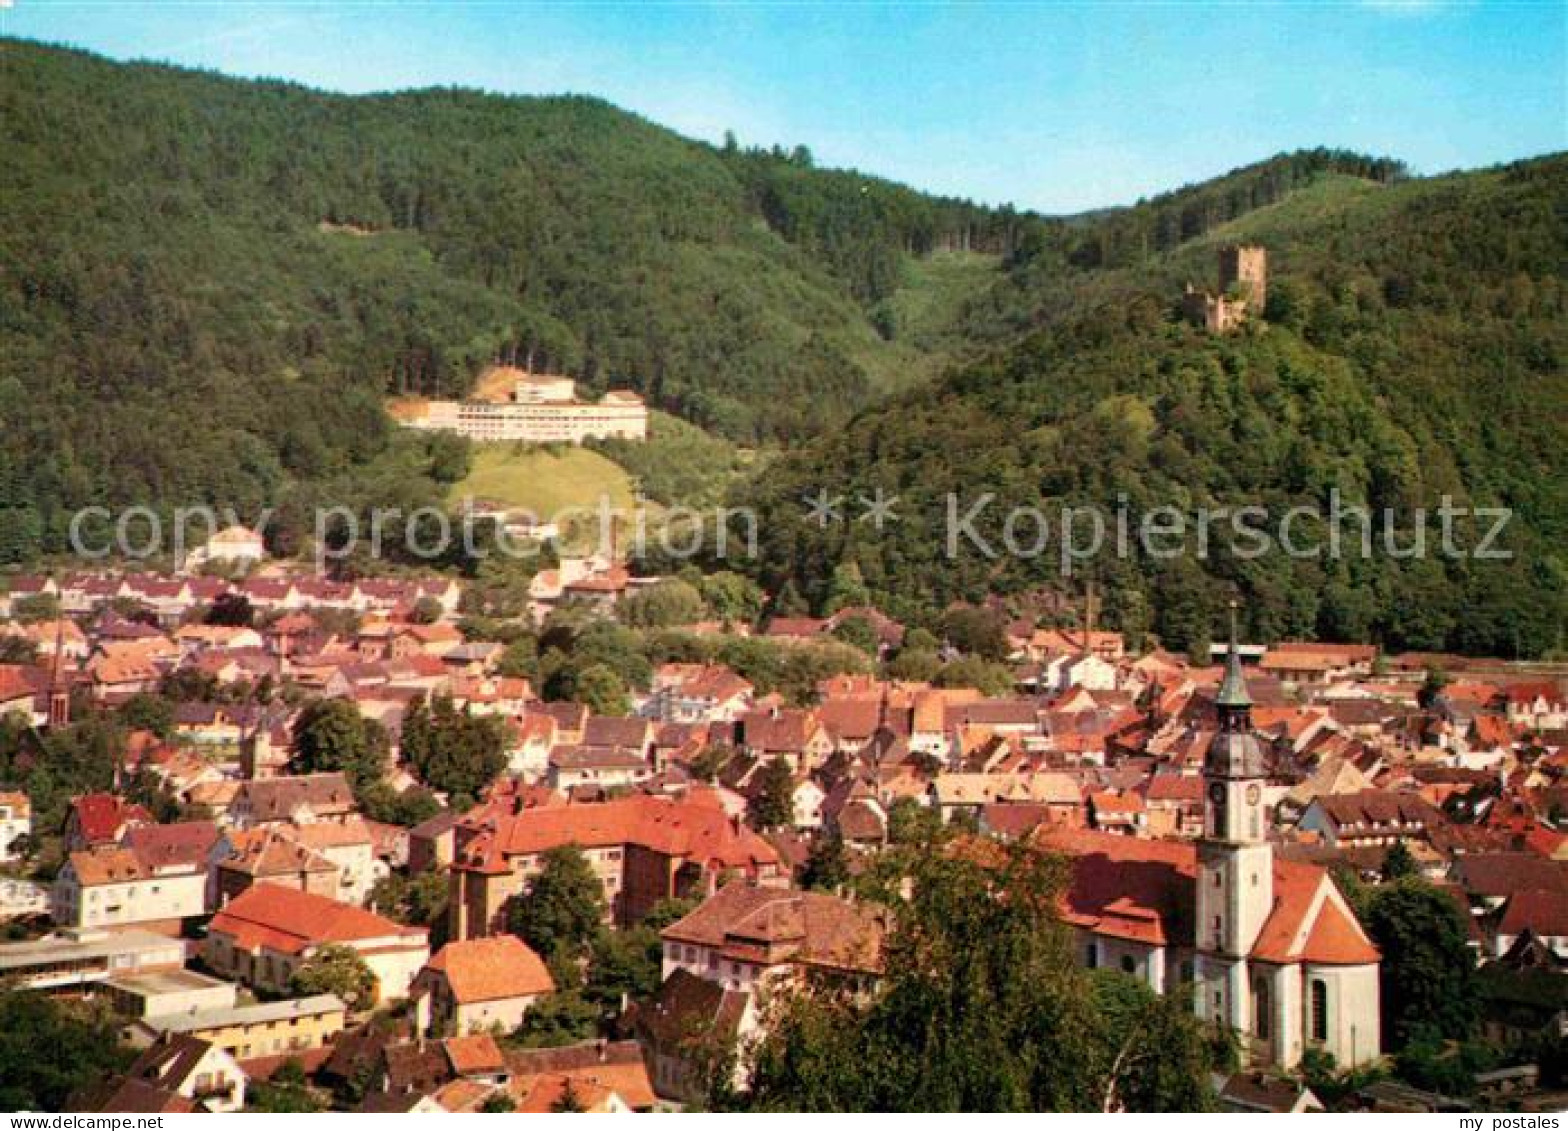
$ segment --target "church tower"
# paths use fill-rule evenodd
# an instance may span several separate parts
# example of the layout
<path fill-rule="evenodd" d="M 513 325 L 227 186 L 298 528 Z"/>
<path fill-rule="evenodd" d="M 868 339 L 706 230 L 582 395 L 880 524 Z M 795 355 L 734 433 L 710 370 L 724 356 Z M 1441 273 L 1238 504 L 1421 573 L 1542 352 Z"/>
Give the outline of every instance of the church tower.
<path fill-rule="evenodd" d="M 1233 604 L 1230 642 L 1224 676 L 1215 703 L 1219 726 L 1204 759 L 1204 833 L 1199 842 L 1195 932 L 1198 957 L 1196 968 L 1198 1015 L 1248 1032 L 1252 1030 L 1251 990 L 1247 975 L 1248 959 L 1273 905 L 1273 859 L 1267 833 L 1263 792 L 1268 770 L 1263 748 L 1251 725 L 1251 703 L 1243 677 L 1236 639 L 1235 608 Z"/>

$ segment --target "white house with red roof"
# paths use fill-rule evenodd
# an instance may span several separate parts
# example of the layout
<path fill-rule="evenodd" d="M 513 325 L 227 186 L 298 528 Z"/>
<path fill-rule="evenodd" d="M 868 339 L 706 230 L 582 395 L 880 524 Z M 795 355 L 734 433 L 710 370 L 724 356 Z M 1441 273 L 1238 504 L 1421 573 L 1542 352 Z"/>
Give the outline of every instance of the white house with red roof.
<path fill-rule="evenodd" d="M 405 926 L 352 904 L 271 883 L 257 883 L 232 900 L 212 918 L 203 950 L 204 961 L 216 972 L 273 992 L 288 991 L 294 972 L 325 945 L 338 944 L 356 951 L 376 977 L 378 1001 L 407 997 L 413 979 L 429 958 L 428 934 L 424 929 Z"/>
<path fill-rule="evenodd" d="M 519 1027 L 527 1010 L 539 998 L 554 991 L 554 980 L 540 956 L 513 934 L 500 934 L 490 937 L 448 942 L 429 962 L 416 978 L 413 991 L 421 1029 L 429 1029 L 432 1035 L 486 1033 L 497 1027 L 508 1033 Z"/>

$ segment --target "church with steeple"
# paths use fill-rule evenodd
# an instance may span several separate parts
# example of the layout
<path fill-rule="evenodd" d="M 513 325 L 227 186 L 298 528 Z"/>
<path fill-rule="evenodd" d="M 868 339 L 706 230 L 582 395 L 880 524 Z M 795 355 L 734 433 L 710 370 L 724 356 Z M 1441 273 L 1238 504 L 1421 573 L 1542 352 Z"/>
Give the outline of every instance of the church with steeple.
<path fill-rule="evenodd" d="M 1042 846 L 1063 852 L 1073 859 L 1073 881 L 1067 897 L 1067 920 L 1075 929 L 1084 963 L 1118 969 L 1143 979 L 1160 992 L 1192 992 L 1197 1016 L 1235 1031 L 1245 1058 L 1253 1066 L 1293 1068 L 1308 1048 L 1323 1049 L 1342 1067 L 1364 1064 L 1380 1055 L 1379 954 L 1323 867 L 1277 857 L 1270 835 L 1268 753 L 1252 726 L 1251 705 L 1233 626 L 1223 678 L 1214 697 L 1215 729 L 1203 762 L 1204 827 L 1199 841 L 1159 841 L 1083 831 L 1053 830 L 1038 837 Z"/>

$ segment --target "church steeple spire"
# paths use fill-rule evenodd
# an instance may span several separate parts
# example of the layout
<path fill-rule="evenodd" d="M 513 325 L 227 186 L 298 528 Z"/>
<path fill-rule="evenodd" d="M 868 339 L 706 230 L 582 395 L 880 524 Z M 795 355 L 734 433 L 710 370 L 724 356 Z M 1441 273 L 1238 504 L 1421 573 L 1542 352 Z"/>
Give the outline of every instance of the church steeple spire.
<path fill-rule="evenodd" d="M 1237 605 L 1232 602 L 1230 636 L 1224 676 L 1214 700 L 1217 716 L 1217 732 L 1209 747 L 1205 760 L 1204 772 L 1207 776 L 1234 779 L 1262 779 L 1268 775 L 1263 747 L 1252 730 L 1251 710 L 1252 704 L 1243 673 L 1237 639 Z"/>
<path fill-rule="evenodd" d="M 1249 709 L 1252 705 L 1243 676 L 1237 639 L 1237 602 L 1231 601 L 1230 606 L 1230 632 L 1225 673 L 1215 703 L 1221 710 L 1242 711 Z"/>

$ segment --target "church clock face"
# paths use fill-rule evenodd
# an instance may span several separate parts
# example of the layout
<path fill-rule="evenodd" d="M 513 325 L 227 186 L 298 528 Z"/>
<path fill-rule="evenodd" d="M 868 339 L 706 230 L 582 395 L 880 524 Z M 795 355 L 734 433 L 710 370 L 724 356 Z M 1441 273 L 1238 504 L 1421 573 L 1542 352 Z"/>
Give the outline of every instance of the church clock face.
<path fill-rule="evenodd" d="M 1258 785 L 1254 784 L 1249 786 L 1246 792 L 1246 800 L 1249 805 L 1254 805 L 1258 803 L 1261 795 L 1261 791 Z"/>

